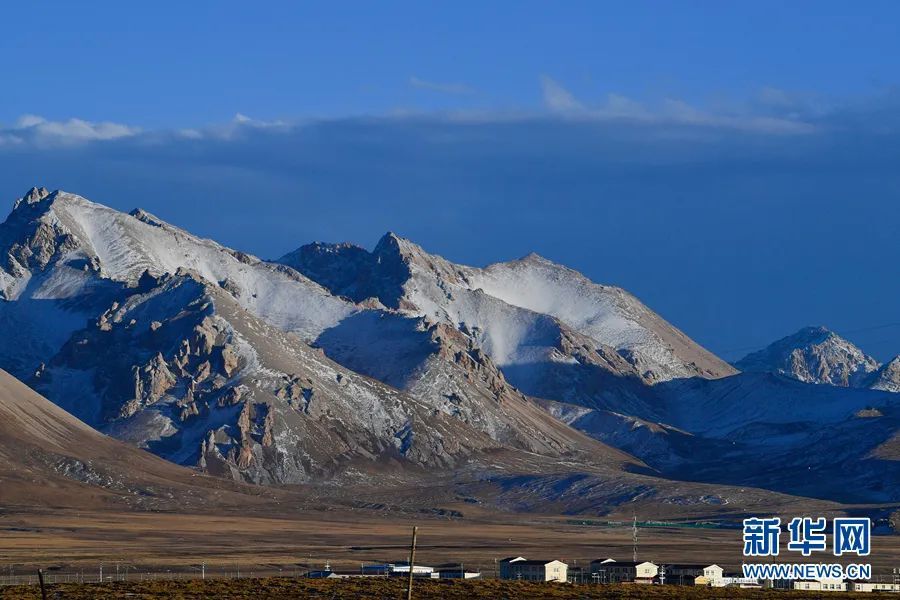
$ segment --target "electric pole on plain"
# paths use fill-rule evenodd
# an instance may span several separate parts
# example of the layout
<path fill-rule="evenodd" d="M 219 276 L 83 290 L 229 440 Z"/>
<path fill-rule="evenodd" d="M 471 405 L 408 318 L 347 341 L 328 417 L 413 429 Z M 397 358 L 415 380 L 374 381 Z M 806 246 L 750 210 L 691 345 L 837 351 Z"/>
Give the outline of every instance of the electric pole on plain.
<path fill-rule="evenodd" d="M 413 528 L 410 552 L 407 596 L 407 600 L 412 600 L 413 576 L 417 535 L 417 526 L 414 526 Z"/>
<path fill-rule="evenodd" d="M 633 518 L 633 528 L 632 532 L 633 542 L 633 562 L 637 563 L 638 534 L 638 528 L 637 526 L 636 513 Z"/>

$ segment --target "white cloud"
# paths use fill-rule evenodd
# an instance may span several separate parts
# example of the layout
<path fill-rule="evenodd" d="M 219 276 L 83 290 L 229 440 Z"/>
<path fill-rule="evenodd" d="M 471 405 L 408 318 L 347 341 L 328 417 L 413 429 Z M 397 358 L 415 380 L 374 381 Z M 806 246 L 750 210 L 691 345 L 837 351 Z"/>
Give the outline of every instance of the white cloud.
<path fill-rule="evenodd" d="M 412 87 L 452 95 L 467 95 L 475 93 L 474 89 L 467 85 L 462 83 L 446 83 L 434 82 L 421 79 L 415 76 L 410 76 L 408 83 Z"/>
<path fill-rule="evenodd" d="M 64 121 L 54 121 L 35 115 L 22 115 L 11 128 L 0 132 L 0 138 L 12 138 L 22 141 L 73 143 L 89 141 L 110 140 L 133 136 L 141 132 L 138 128 L 112 122 L 93 122 L 75 118 Z"/>
<path fill-rule="evenodd" d="M 584 106 L 570 92 L 557 82 L 544 74 L 541 78 L 541 84 L 544 103 L 547 108 L 553 111 L 567 112 L 584 110 Z"/>
<path fill-rule="evenodd" d="M 663 135 L 669 138 L 735 132 L 777 136 L 796 135 L 844 130 L 900 131 L 900 124 L 895 107 L 900 105 L 900 94 L 889 94 L 840 103 L 767 87 L 744 102 L 710 108 L 673 98 L 639 101 L 619 93 L 610 93 L 594 101 L 579 98 L 550 76 L 544 75 L 539 79 L 544 101 L 544 109 L 507 108 L 500 110 L 483 107 L 437 111 L 395 111 L 377 115 L 360 115 L 334 121 L 394 121 L 399 126 L 405 121 L 460 122 L 484 125 L 548 120 L 592 122 L 616 127 L 616 131 L 630 131 L 639 136 Z M 227 141 L 253 138 L 256 132 L 272 135 L 289 135 L 320 123 L 328 123 L 327 119 L 265 120 L 237 112 L 231 120 L 221 123 L 196 125 L 178 129 L 148 130 L 109 121 L 94 122 L 82 119 L 54 120 L 27 113 L 8 126 L 0 125 L 0 149 L 9 150 L 33 146 L 39 149 L 72 145 L 126 140 L 160 146 L 171 140 L 216 140 Z M 411 86 L 451 93 L 471 89 L 461 84 L 441 84 L 410 77 Z"/>
<path fill-rule="evenodd" d="M 35 115 L 22 115 L 17 121 L 15 126 L 20 129 L 39 126 L 47 121 L 43 118 Z"/>
<path fill-rule="evenodd" d="M 735 111 L 729 113 L 704 110 L 679 99 L 668 98 L 653 106 L 646 105 L 620 94 L 612 93 L 607 95 L 605 102 L 589 105 L 576 98 L 572 93 L 550 77 L 545 75 L 540 78 L 545 107 L 565 118 L 598 121 L 630 121 L 662 125 L 679 125 L 710 128 L 733 129 L 751 132 L 775 134 L 801 134 L 816 131 L 816 125 L 803 119 L 802 115 L 774 116 L 756 113 L 752 110 Z"/>

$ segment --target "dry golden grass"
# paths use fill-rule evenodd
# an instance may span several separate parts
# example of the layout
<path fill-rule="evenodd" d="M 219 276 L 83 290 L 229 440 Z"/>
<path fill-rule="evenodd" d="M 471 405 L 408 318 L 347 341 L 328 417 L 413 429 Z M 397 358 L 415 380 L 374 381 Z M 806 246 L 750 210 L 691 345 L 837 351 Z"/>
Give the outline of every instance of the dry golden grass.
<path fill-rule="evenodd" d="M 164 598 L 176 599 L 259 600 L 321 598 L 344 600 L 405 598 L 405 580 L 375 578 L 340 580 L 270 579 L 180 581 L 50 586 L 48 596 L 75 600 L 132 598 L 138 600 Z M 833 600 L 868 597 L 872 594 L 798 592 L 775 590 L 748 590 L 683 586 L 593 585 L 491 581 L 461 581 L 457 580 L 425 581 L 414 582 L 414 597 L 418 600 L 465 600 L 488 599 L 494 600 L 585 599 L 705 599 L 792 599 L 826 597 Z M 0 589 L 0 599 L 40 600 L 40 590 L 35 586 Z"/>

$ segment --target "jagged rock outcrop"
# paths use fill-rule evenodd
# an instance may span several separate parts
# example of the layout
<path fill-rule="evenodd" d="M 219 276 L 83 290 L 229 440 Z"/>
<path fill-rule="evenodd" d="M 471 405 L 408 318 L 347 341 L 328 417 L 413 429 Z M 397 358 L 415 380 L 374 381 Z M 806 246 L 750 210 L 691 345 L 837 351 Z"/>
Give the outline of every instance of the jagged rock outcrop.
<path fill-rule="evenodd" d="M 144 407 L 154 404 L 175 386 L 177 382 L 175 375 L 170 370 L 162 354 L 158 353 L 152 360 L 142 367 L 134 367 L 134 398 L 125 404 L 120 411 L 120 416 L 128 418 Z M 192 404 L 193 398 L 192 388 L 188 388 L 187 396 L 191 398 L 186 404 Z M 109 331 L 109 329 L 101 327 L 101 331 Z"/>
<path fill-rule="evenodd" d="M 900 393 L 900 356 L 899 356 L 882 365 L 873 373 L 870 379 L 866 382 L 866 386 L 872 389 Z"/>
<path fill-rule="evenodd" d="M 259 489 L 201 475 L 194 470 L 178 466 L 132 446 L 99 433 L 38 394 L 0 369 L 0 495 L 5 510 L 73 509 L 79 511 L 165 511 L 207 511 L 234 508 L 240 511 L 263 509 L 276 497 L 286 499 L 289 494 L 274 489 L 261 496 Z"/>
<path fill-rule="evenodd" d="M 46 211 L 46 206 L 53 203 L 57 194 L 51 194 L 44 188 L 33 188 L 16 202 L 13 210 L 0 233 L 0 300 L 13 300 L 21 291 L 33 274 L 41 272 L 54 260 L 78 248 L 78 241 L 71 233 L 55 216 Z"/>

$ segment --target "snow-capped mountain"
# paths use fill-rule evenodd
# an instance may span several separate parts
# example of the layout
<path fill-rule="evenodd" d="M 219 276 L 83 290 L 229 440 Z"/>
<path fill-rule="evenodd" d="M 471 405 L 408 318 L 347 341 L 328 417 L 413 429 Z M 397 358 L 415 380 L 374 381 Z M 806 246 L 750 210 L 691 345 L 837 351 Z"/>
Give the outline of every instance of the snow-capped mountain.
<path fill-rule="evenodd" d="M 451 326 L 484 350 L 510 382 L 529 395 L 594 407 L 624 407 L 648 402 L 647 385 L 680 377 L 718 377 L 733 373 L 734 369 L 689 339 L 622 289 L 592 283 L 578 273 L 534 255 L 508 263 L 499 263 L 484 269 L 458 265 L 426 252 L 413 242 L 387 233 L 372 252 L 350 244 L 309 244 L 278 259 L 337 294 L 364 306 L 383 306 L 401 315 Z M 376 341 L 352 331 L 340 338 L 356 340 L 356 348 L 343 347 L 343 354 L 357 356 Z M 332 347 L 333 332 L 325 332 L 317 343 L 340 362 L 342 350 Z M 393 374 L 369 372 L 373 376 L 398 378 Z M 382 334 L 373 328 L 375 338 Z"/>
<path fill-rule="evenodd" d="M 277 329 L 243 309 L 231 294 L 185 270 L 146 284 L 102 314 L 96 323 L 76 332 L 53 359 L 30 381 L 34 387 L 86 422 L 180 464 L 198 464 L 211 472 L 261 483 L 292 483 L 331 477 L 345 469 L 348 462 L 365 457 L 391 456 L 418 464 L 451 465 L 475 452 L 500 445 L 489 437 L 408 396 L 340 367 L 293 336 Z"/>
<path fill-rule="evenodd" d="M 690 376 L 719 377 L 734 373 L 733 368 L 698 345 L 651 311 L 633 296 L 619 288 L 595 284 L 577 272 L 535 255 L 481 269 L 455 264 L 429 253 L 410 241 L 390 233 L 385 235 L 372 252 L 350 244 L 310 244 L 284 256 L 278 262 L 290 265 L 335 293 L 359 302 L 372 298 L 402 312 L 450 323 L 462 329 L 467 328 L 484 342 L 485 348 L 500 365 L 532 362 L 535 357 L 526 350 L 534 336 L 550 327 L 545 318 L 550 317 L 560 325 L 620 354 L 639 375 L 650 382 Z"/>
<path fill-rule="evenodd" d="M 900 357 L 882 365 L 851 342 L 824 327 L 806 327 L 791 335 L 776 341 L 766 348 L 748 355 L 734 364 L 739 370 L 750 372 L 771 372 L 809 383 L 833 385 L 843 387 L 869 388 L 888 391 L 900 391 Z"/>
<path fill-rule="evenodd" d="M 737 373 L 622 289 L 596 284 L 574 271 L 536 256 L 480 268 L 453 264 L 396 235 L 387 234 L 371 252 L 349 244 L 311 244 L 270 263 L 195 236 L 140 210 L 122 213 L 69 193 L 34 189 L 16 203 L 0 234 L 0 366 L 91 426 L 175 462 L 228 478 L 266 484 L 337 481 L 342 484 L 465 477 L 468 486 L 491 485 L 518 507 L 568 502 L 583 509 L 645 497 L 681 504 L 769 502 L 768 493 L 721 486 L 728 483 L 837 498 L 847 489 L 816 483 L 828 470 L 823 457 L 840 456 L 857 499 L 881 501 L 900 488 L 900 475 L 888 464 L 896 452 L 898 361 L 880 366 L 841 341 L 811 333 L 756 361 L 785 367 L 784 375 L 888 391 L 856 390 L 804 383 L 768 373 Z M 733 470 L 734 461 L 754 463 L 754 452 L 785 468 Z"/>
<path fill-rule="evenodd" d="M 3 344 L 0 363 L 73 414 L 100 429 L 182 464 L 197 465 L 211 472 L 261 483 L 292 483 L 361 473 L 375 463 L 451 468 L 500 450 L 521 451 L 551 458 L 579 456 L 613 469 L 634 459 L 598 444 L 554 419 L 509 384 L 482 350 L 455 330 L 355 304 L 335 296 L 291 268 L 266 262 L 196 237 L 141 211 L 123 214 L 71 194 L 32 189 L 0 228 L 4 299 L 0 306 L 0 333 L 14 344 Z M 421 381 L 405 392 L 355 373 L 306 344 L 328 332 L 339 349 L 339 326 L 362 332 L 366 322 L 395 323 L 403 343 L 422 361 L 406 360 Z M 383 344 L 380 350 L 398 355 L 395 349 Z"/>
<path fill-rule="evenodd" d="M 784 364 L 783 374 L 809 383 L 846 382 L 866 387 L 879 364 L 848 342 L 827 331 L 812 328 L 777 344 L 754 363 L 738 364 L 750 371 L 742 374 L 711 355 L 623 290 L 595 284 L 578 273 L 535 255 L 481 269 L 453 264 L 396 235 L 387 234 L 371 252 L 350 244 L 309 244 L 279 259 L 337 294 L 362 305 L 386 306 L 400 314 L 450 326 L 483 348 L 512 384 L 541 401 L 549 413 L 607 444 L 627 451 L 667 476 L 761 486 L 827 497 L 849 498 L 846 481 L 855 480 L 853 500 L 869 498 L 887 499 L 900 488 L 900 474 L 890 464 L 869 460 L 868 455 L 897 429 L 893 395 L 844 390 L 798 383 L 752 370 L 777 371 L 771 364 Z M 363 336 L 357 328 L 343 332 L 341 344 L 334 345 L 332 337 L 344 324 L 325 332 L 316 343 L 339 361 L 356 359 L 362 372 L 377 361 L 375 349 L 389 328 L 373 328 Z M 830 467 L 820 457 L 844 455 L 845 482 L 829 486 L 820 482 Z M 410 375 L 396 376 L 393 363 L 367 373 L 402 386 Z M 757 468 L 735 471 L 733 464 L 780 464 L 784 469 Z M 892 372 L 885 370 L 880 389 L 890 389 Z M 864 430 L 864 439 L 851 441 Z"/>
<path fill-rule="evenodd" d="M 661 401 L 654 414 L 622 414 L 553 403 L 547 408 L 566 422 L 601 441 L 628 452 L 666 476 L 676 479 L 756 486 L 794 494 L 856 502 L 892 502 L 900 493 L 900 463 L 893 462 L 898 454 L 892 441 L 900 430 L 900 399 L 895 393 L 804 383 L 779 375 L 749 372 L 714 380 L 697 378 L 673 381 L 655 387 Z"/>

